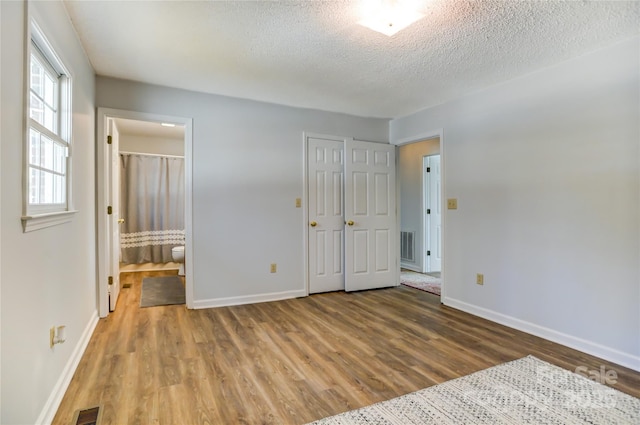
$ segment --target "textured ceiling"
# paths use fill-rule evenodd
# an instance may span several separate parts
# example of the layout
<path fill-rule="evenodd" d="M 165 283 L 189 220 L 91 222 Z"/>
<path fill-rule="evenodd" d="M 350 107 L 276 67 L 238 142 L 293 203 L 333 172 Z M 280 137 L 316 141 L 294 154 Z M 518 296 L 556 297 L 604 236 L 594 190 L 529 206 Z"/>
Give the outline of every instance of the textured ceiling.
<path fill-rule="evenodd" d="M 358 25 L 360 1 L 105 1 L 65 0 L 66 6 L 92 64 L 97 74 L 197 91 L 364 116 L 392 118 L 408 114 L 585 53 L 640 33 L 640 3 L 635 1 L 551 1 L 489 0 L 483 1 L 425 0 L 422 9 L 426 17 L 390 38 Z"/>

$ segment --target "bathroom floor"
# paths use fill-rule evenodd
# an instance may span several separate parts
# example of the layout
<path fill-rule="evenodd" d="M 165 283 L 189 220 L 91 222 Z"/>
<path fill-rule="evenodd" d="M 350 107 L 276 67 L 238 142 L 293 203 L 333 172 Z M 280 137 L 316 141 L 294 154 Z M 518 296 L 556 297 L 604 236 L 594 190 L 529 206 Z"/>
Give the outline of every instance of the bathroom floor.
<path fill-rule="evenodd" d="M 178 271 L 177 269 L 171 270 L 163 270 L 131 271 L 120 272 L 120 283 L 121 287 L 118 302 L 118 306 L 126 296 L 126 303 L 136 303 L 139 307 L 140 301 L 140 295 L 143 278 L 151 277 L 172 276 L 177 275 Z M 179 276 L 183 284 L 185 284 L 185 276 Z M 125 294 L 124 291 L 131 291 L 133 294 Z"/>

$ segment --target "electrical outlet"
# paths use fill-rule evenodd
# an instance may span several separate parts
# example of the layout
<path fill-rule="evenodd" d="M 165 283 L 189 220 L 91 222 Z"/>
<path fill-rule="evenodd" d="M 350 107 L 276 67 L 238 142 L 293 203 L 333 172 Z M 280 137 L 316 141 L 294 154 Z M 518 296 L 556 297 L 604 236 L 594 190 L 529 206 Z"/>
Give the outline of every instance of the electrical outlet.
<path fill-rule="evenodd" d="M 447 208 L 449 209 L 453 209 L 453 210 L 457 209 L 457 199 L 455 198 L 449 198 L 447 201 Z"/>
<path fill-rule="evenodd" d="M 65 330 L 66 326 L 63 325 L 59 326 L 54 326 L 50 328 L 49 339 L 50 345 L 51 349 L 56 344 L 60 344 L 65 342 L 65 337 L 66 333 Z"/>
<path fill-rule="evenodd" d="M 484 281 L 484 275 L 482 274 L 477 274 L 476 277 L 476 283 L 479 285 L 483 285 Z"/>
<path fill-rule="evenodd" d="M 277 265 L 276 263 L 272 263 L 270 266 L 270 273 L 276 273 L 277 271 Z"/>

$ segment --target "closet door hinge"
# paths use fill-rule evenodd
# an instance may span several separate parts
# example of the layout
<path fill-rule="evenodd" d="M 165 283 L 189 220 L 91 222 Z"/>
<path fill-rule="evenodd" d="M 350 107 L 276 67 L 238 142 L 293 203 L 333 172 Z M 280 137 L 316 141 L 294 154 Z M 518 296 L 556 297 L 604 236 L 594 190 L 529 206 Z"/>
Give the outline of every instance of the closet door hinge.
<path fill-rule="evenodd" d="M 427 250 L 427 256 L 430 256 L 431 255 L 430 250 Z"/>
<path fill-rule="evenodd" d="M 111 145 L 112 143 L 112 137 L 113 136 L 109 135 L 107 137 L 107 144 Z"/>
<path fill-rule="evenodd" d="M 108 285 L 113 285 L 113 276 L 108 276 Z"/>
<path fill-rule="evenodd" d="M 426 172 L 430 172 L 430 167 L 427 167 L 426 170 Z"/>
<path fill-rule="evenodd" d="M 110 215 L 112 214 L 112 206 L 108 206 L 107 209 L 107 214 Z"/>

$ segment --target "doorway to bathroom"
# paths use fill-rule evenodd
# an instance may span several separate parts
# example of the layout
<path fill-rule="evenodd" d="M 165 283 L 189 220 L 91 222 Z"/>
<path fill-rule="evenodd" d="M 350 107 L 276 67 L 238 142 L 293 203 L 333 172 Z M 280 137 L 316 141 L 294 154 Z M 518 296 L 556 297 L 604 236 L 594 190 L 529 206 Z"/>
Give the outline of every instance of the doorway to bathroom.
<path fill-rule="evenodd" d="M 184 246 L 184 175 L 184 126 L 171 123 L 160 123 L 119 118 L 113 120 L 118 134 L 120 180 L 119 191 L 120 249 L 119 268 L 120 272 L 129 272 L 159 270 L 181 270 L 179 274 L 185 275 L 181 262 L 176 262 L 174 251 Z"/>
<path fill-rule="evenodd" d="M 105 317 L 111 311 L 115 310 L 120 290 L 130 284 L 120 280 L 120 273 L 160 272 L 173 274 L 179 273 L 185 283 L 185 297 L 188 308 L 192 301 L 191 262 L 183 259 L 190 259 L 191 245 L 191 167 L 192 125 L 190 119 L 99 108 L 98 123 L 99 144 L 97 149 L 98 169 L 98 208 L 100 212 L 98 233 L 99 249 L 99 272 L 100 316 Z"/>

